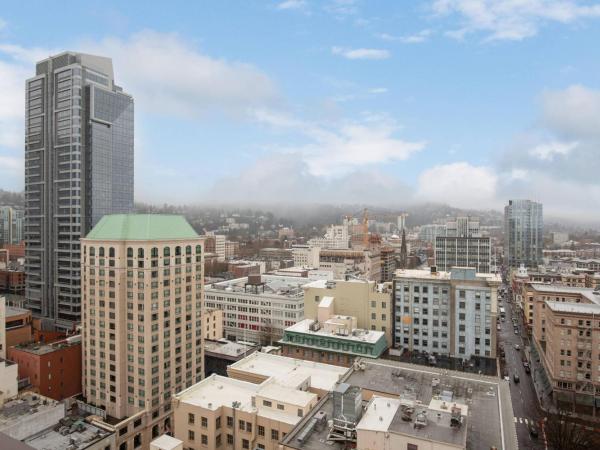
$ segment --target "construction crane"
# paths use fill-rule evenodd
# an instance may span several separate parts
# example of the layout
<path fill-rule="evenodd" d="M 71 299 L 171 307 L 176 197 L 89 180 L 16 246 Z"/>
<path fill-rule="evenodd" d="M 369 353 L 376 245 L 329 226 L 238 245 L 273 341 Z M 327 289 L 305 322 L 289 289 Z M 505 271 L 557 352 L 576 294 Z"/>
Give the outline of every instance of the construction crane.
<path fill-rule="evenodd" d="M 365 248 L 365 250 L 368 248 L 369 244 L 369 240 L 368 219 L 368 212 L 367 208 L 365 208 L 363 214 L 363 244 Z"/>

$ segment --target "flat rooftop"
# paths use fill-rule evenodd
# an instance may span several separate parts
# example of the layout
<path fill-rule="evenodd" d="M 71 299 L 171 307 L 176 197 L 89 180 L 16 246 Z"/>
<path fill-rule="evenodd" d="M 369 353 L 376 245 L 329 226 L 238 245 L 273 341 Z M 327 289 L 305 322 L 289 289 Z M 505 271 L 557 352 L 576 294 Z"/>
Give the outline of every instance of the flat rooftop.
<path fill-rule="evenodd" d="M 294 425 L 301 420 L 299 416 L 271 407 L 265 407 L 261 402 L 253 401 L 257 396 L 270 400 L 275 403 L 279 400 L 284 403 L 305 407 L 316 400 L 316 394 L 299 390 L 294 387 L 283 385 L 274 378 L 269 379 L 260 384 L 253 383 L 213 374 L 200 382 L 181 392 L 174 397 L 180 401 L 195 406 L 214 411 L 221 407 L 232 407 L 235 402 L 239 402 L 237 409 L 247 412 L 255 412 L 261 416 Z"/>
<path fill-rule="evenodd" d="M 596 291 L 592 288 L 572 287 L 561 285 L 545 284 L 535 283 L 531 283 L 531 287 L 536 291 L 544 293 L 557 293 L 574 294 L 578 294 L 586 298 L 592 303 L 596 304 L 600 304 L 600 295 L 593 293 Z"/>
<path fill-rule="evenodd" d="M 462 445 L 471 450 L 488 449 L 495 446 L 499 450 L 517 450 L 517 444 L 509 386 L 506 382 L 497 378 L 444 370 L 385 360 L 371 361 L 362 358 L 359 363 L 362 369 L 357 366 L 350 369 L 343 382 L 362 388 L 364 398 L 373 392 L 373 398 L 384 397 L 384 400 L 377 400 L 376 410 L 379 414 L 376 419 L 369 413 L 363 415 L 363 427 L 386 428 L 393 432 L 425 437 L 430 436 L 435 440 Z M 314 415 L 322 410 L 330 420 L 333 410 L 333 398 L 329 395 L 322 399 L 312 412 L 287 435 L 283 442 L 287 446 L 303 450 L 343 450 L 342 444 L 327 441 L 328 427 L 313 431 L 304 443 L 300 444 L 297 439 Z M 461 408 L 461 414 L 465 414 L 463 426 L 459 428 L 450 428 L 448 415 L 454 402 Z M 412 422 L 403 422 L 399 402 L 413 401 L 415 408 Z M 427 425 L 420 429 L 414 429 L 414 418 L 421 409 L 427 414 Z M 439 426 L 437 413 L 441 413 Z M 442 408 L 444 400 L 448 409 Z"/>
<path fill-rule="evenodd" d="M 281 297 L 303 299 L 303 291 L 302 287 L 310 281 L 308 278 L 294 276 L 266 275 L 261 275 L 261 281 L 264 285 L 256 285 L 256 291 L 252 290 L 248 282 L 248 277 L 244 277 L 215 283 L 206 287 L 206 291 L 212 293 L 216 292 L 231 293 L 241 293 L 247 295 L 253 295 L 259 297 Z"/>
<path fill-rule="evenodd" d="M 590 304 L 586 304 L 570 302 L 566 302 L 546 301 L 546 303 L 551 310 L 558 312 L 570 313 L 589 314 L 594 314 L 598 315 L 600 312 L 600 305 L 595 303 Z"/>
<path fill-rule="evenodd" d="M 37 355 L 43 355 L 68 348 L 77 345 L 81 345 L 81 340 L 75 339 L 69 340 L 63 340 L 58 342 L 48 343 L 34 343 L 20 344 L 14 347 L 20 350 Z"/>
<path fill-rule="evenodd" d="M 395 278 L 423 279 L 445 281 L 453 280 L 462 281 L 458 278 L 451 278 L 451 271 L 437 271 L 432 273 L 430 269 L 400 269 L 395 272 Z M 490 273 L 475 273 L 475 281 L 486 281 L 490 282 L 501 283 L 501 275 Z M 466 268 L 456 267 L 456 269 L 464 269 Z"/>
<path fill-rule="evenodd" d="M 75 449 L 85 449 L 113 434 L 113 433 L 104 429 L 88 423 L 82 418 L 77 418 L 65 417 L 58 425 L 58 431 L 53 427 L 24 440 L 26 444 L 36 449 L 43 450 L 64 450 L 73 444 Z"/>
<path fill-rule="evenodd" d="M 257 349 L 257 346 L 230 341 L 225 339 L 215 341 L 211 340 L 204 340 L 204 350 L 217 356 L 222 356 L 228 358 L 235 358 L 239 357 L 247 352 Z"/>
<path fill-rule="evenodd" d="M 17 307 L 15 306 L 8 306 L 7 304 L 6 309 L 6 318 L 7 318 L 19 315 L 31 314 L 31 311 L 24 308 Z"/>
<path fill-rule="evenodd" d="M 64 405 L 52 399 L 32 393 L 27 392 L 14 399 L 7 401 L 0 409 L 0 430 L 7 428 L 29 416 L 33 416 L 39 413 L 44 414 L 45 412 L 53 410 L 58 407 L 64 409 Z"/>
<path fill-rule="evenodd" d="M 347 368 L 335 366 L 327 364 L 303 360 L 277 355 L 259 352 L 256 352 L 229 366 L 230 368 L 266 377 L 274 377 L 284 383 L 293 382 L 299 384 L 310 377 L 310 383 L 311 387 L 322 390 L 330 391 L 334 386 L 347 371 Z"/>
<path fill-rule="evenodd" d="M 313 331 L 309 328 L 316 321 L 312 319 L 305 319 L 285 329 L 285 331 L 308 334 L 318 336 L 334 338 L 344 340 L 369 343 L 374 344 L 381 339 L 385 339 L 385 333 L 378 331 L 359 329 L 352 330 L 352 332 L 348 335 L 342 335 L 327 331 L 321 328 L 317 331 Z M 334 319 L 340 316 L 332 316 L 333 320 Z"/>

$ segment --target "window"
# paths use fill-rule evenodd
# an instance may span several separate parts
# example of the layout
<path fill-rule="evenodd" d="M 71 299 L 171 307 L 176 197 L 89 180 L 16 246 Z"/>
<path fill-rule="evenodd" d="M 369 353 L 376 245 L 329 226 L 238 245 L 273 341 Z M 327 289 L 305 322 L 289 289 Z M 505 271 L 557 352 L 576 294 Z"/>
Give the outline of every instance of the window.
<path fill-rule="evenodd" d="M 190 441 L 194 441 L 195 439 L 195 434 L 193 430 L 188 430 L 188 440 Z"/>
<path fill-rule="evenodd" d="M 415 444 L 407 443 L 407 450 L 418 450 L 418 446 Z"/>
<path fill-rule="evenodd" d="M 298 409 L 297 412 L 298 417 L 303 417 L 303 411 L 302 409 Z"/>
<path fill-rule="evenodd" d="M 233 439 L 233 435 L 229 434 L 227 434 L 227 444 L 229 445 L 233 445 L 234 441 Z"/>
<path fill-rule="evenodd" d="M 263 406 L 272 407 L 272 402 L 267 400 L 263 400 Z"/>
<path fill-rule="evenodd" d="M 279 431 L 274 429 L 271 429 L 271 439 L 274 440 L 279 440 Z"/>
<path fill-rule="evenodd" d="M 201 437 L 201 444 L 204 445 L 208 445 L 208 436 L 204 434 L 202 434 Z"/>
<path fill-rule="evenodd" d="M 284 406 L 283 404 L 279 404 L 278 402 L 277 407 L 277 409 L 280 410 L 284 410 Z"/>
<path fill-rule="evenodd" d="M 232 428 L 233 426 L 233 417 L 229 416 L 227 416 L 227 422 L 226 420 L 227 426 L 227 427 Z"/>
<path fill-rule="evenodd" d="M 208 421 L 206 417 L 201 417 L 201 425 L 203 428 L 207 428 L 208 426 Z"/>
<path fill-rule="evenodd" d="M 242 420 L 239 420 L 239 429 L 241 430 L 245 430 L 245 424 L 246 422 Z"/>
<path fill-rule="evenodd" d="M 195 419 L 194 414 L 190 413 L 188 413 L 188 424 L 192 424 L 192 426 L 195 422 Z"/>
<path fill-rule="evenodd" d="M 249 449 L 249 440 L 245 439 L 242 439 L 242 448 L 245 449 Z"/>
<path fill-rule="evenodd" d="M 259 425 L 258 427 L 258 431 L 257 432 L 259 436 L 263 436 L 264 438 L 265 434 L 265 430 L 264 426 Z"/>

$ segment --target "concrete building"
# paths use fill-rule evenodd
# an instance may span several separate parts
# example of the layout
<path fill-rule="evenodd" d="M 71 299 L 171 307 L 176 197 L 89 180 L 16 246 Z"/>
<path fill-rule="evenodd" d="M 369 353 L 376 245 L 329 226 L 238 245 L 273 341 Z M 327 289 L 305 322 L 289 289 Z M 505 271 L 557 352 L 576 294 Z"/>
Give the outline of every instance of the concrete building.
<path fill-rule="evenodd" d="M 397 228 L 400 233 L 404 230 L 406 229 L 406 220 L 408 216 L 408 214 L 407 213 L 403 213 L 397 216 Z"/>
<path fill-rule="evenodd" d="M 25 392 L 18 397 L 5 404 L 0 410 L 0 435 L 4 434 L 24 443 L 24 448 L 43 450 L 111 450 L 116 449 L 114 432 L 105 428 L 91 420 L 85 420 L 85 416 L 75 415 L 77 416 L 67 415 L 65 404 L 43 396 L 29 392 Z M 4 447 L 2 439 L 0 439 L 0 448 L 12 449 L 21 447 Z"/>
<path fill-rule="evenodd" d="M 505 264 L 511 267 L 519 267 L 522 263 L 527 267 L 536 267 L 542 263 L 543 237 L 543 209 L 542 204 L 528 200 L 509 200 L 509 204 L 504 208 L 504 229 L 505 233 L 504 252 Z"/>
<path fill-rule="evenodd" d="M 396 255 L 394 247 L 382 247 L 380 251 L 381 261 L 381 275 L 380 282 L 389 282 L 393 281 L 393 277 L 396 269 Z"/>
<path fill-rule="evenodd" d="M 333 314 L 347 316 L 356 317 L 356 327 L 367 330 L 380 331 L 385 334 L 388 346 L 392 346 L 392 291 L 391 284 L 380 284 L 373 281 L 351 279 L 345 280 L 320 280 L 314 281 L 304 286 L 304 318 L 317 320 L 320 302 L 327 297 L 333 298 Z"/>
<path fill-rule="evenodd" d="M 357 357 L 379 358 L 387 348 L 387 344 L 384 332 L 356 328 L 357 321 L 355 317 L 335 315 L 333 305 L 334 301 L 333 297 L 325 297 L 320 301 L 318 320 L 306 319 L 286 329 L 282 338 L 279 342 L 282 348 L 282 355 L 313 361 L 349 367 Z"/>
<path fill-rule="evenodd" d="M 568 410 L 574 408 L 591 416 L 597 416 L 600 412 L 600 368 L 597 363 L 600 359 L 600 335 L 596 332 L 600 325 L 600 294 L 592 289 L 532 284 L 535 293 L 532 300 L 533 314 L 533 325 L 532 334 L 533 338 L 532 355 L 540 360 L 542 371 L 540 375 L 546 391 L 541 395 L 550 394 L 555 405 Z"/>
<path fill-rule="evenodd" d="M 569 240 L 569 233 L 565 232 L 552 232 L 552 240 L 553 244 L 557 245 L 561 245 L 567 243 Z"/>
<path fill-rule="evenodd" d="M 54 342 L 50 344 L 34 343 L 15 346 L 8 349 L 8 358 L 18 364 L 18 370 L 19 380 L 27 380 L 27 385 L 31 386 L 32 390 L 45 396 L 59 401 L 82 393 L 82 357 L 81 336 L 74 336 L 62 341 Z"/>
<path fill-rule="evenodd" d="M 224 334 L 223 329 L 223 311 L 219 309 L 215 308 L 204 308 L 202 316 L 202 332 L 204 339 L 208 339 L 217 340 L 223 338 Z"/>
<path fill-rule="evenodd" d="M 518 448 L 509 387 L 507 383 L 496 377 L 481 376 L 387 361 L 373 361 L 361 359 L 347 373 L 331 392 L 322 398 L 309 415 L 304 417 L 293 430 L 288 433 L 281 443 L 284 450 L 340 450 L 351 448 L 364 450 L 401 449 L 416 450 L 493 449 L 514 450 Z"/>
<path fill-rule="evenodd" d="M 425 225 L 422 225 L 419 230 L 418 235 L 418 240 L 427 243 L 434 244 L 437 236 L 444 235 L 446 230 L 446 226 L 441 224 L 429 224 Z"/>
<path fill-rule="evenodd" d="M 292 255 L 294 262 L 294 267 L 317 268 L 319 267 L 320 247 L 300 244 L 296 244 L 291 247 L 292 251 Z"/>
<path fill-rule="evenodd" d="M 347 223 L 340 225 L 332 225 L 328 227 L 324 236 L 320 238 L 313 238 L 308 241 L 308 245 L 311 247 L 318 247 L 322 249 L 346 249 L 350 248 L 350 235 Z"/>
<path fill-rule="evenodd" d="M 207 286 L 205 304 L 207 308 L 216 308 L 222 310 L 224 315 L 223 331 L 226 339 L 257 343 L 271 343 L 281 338 L 284 329 L 296 323 L 304 318 L 304 293 L 302 287 L 311 281 L 307 278 L 271 275 L 254 275 L 247 277 L 220 282 Z"/>
<path fill-rule="evenodd" d="M 449 271 L 453 266 L 462 267 L 473 267 L 478 273 L 489 273 L 492 271 L 491 262 L 491 249 L 490 238 L 481 236 L 479 219 L 470 217 L 457 217 L 456 219 L 447 222 L 444 234 L 436 236 L 435 241 L 435 264 L 438 270 L 443 271 Z"/>
<path fill-rule="evenodd" d="M 327 270 L 332 272 L 335 279 L 342 279 L 348 275 L 364 277 L 369 280 L 381 281 L 381 255 L 379 249 L 375 248 L 369 249 L 322 249 L 320 252 L 319 270 Z"/>
<path fill-rule="evenodd" d="M 16 345 L 28 343 L 32 341 L 32 315 L 30 310 L 13 306 L 6 306 L 3 324 L 5 324 L 5 331 L 6 349 Z"/>
<path fill-rule="evenodd" d="M 224 339 L 217 340 L 205 340 L 204 345 L 205 376 L 215 374 L 225 376 L 227 375 L 227 367 L 232 364 L 240 360 L 259 349 L 259 347 L 248 343 L 234 342 Z"/>
<path fill-rule="evenodd" d="M 303 386 L 304 389 L 317 394 L 319 399 L 331 391 L 348 370 L 346 368 L 333 365 L 299 359 L 262 352 L 256 352 L 229 366 L 227 372 L 229 377 L 248 382 L 259 384 L 271 378 L 282 384 L 292 385 L 298 387 Z"/>
<path fill-rule="evenodd" d="M 82 249 L 83 361 L 83 401 L 81 407 L 100 415 L 106 424 L 117 431 L 117 443 L 120 450 L 149 446 L 151 440 L 171 429 L 171 399 L 173 395 L 200 380 L 203 374 L 202 346 L 203 258 L 202 240 L 182 216 L 141 215 L 106 215 L 81 242 Z"/>
<path fill-rule="evenodd" d="M 14 208 L 10 206 L 0 206 L 0 247 L 3 245 L 15 245 L 20 243 L 23 239 L 24 210 Z"/>
<path fill-rule="evenodd" d="M 432 354 L 441 354 L 466 359 L 472 356 L 496 358 L 497 289 L 501 282 L 500 276 L 491 274 L 477 274 L 473 268 L 453 267 L 449 273 L 432 270 L 399 270 L 396 275 L 394 286 L 394 347 L 412 351 L 422 351 Z"/>
<path fill-rule="evenodd" d="M 226 240 L 225 243 L 225 259 L 227 260 L 232 259 L 238 256 L 239 256 L 240 250 L 240 243 L 236 241 L 232 241 Z"/>
<path fill-rule="evenodd" d="M 211 375 L 202 381 L 176 395 L 174 401 L 174 436 L 183 441 L 185 448 L 220 448 L 277 450 L 281 439 L 314 407 L 318 400 L 316 394 L 306 391 L 306 387 L 310 384 L 310 377 L 297 386 L 299 379 L 281 380 L 273 378 L 268 379 L 259 384 L 215 375 Z"/>
<path fill-rule="evenodd" d="M 132 97 L 115 84 L 112 62 L 109 58 L 66 51 L 37 63 L 35 76 L 26 81 L 25 194 L 26 286 L 27 307 L 37 316 L 48 318 L 60 329 L 70 329 L 81 320 L 80 251 L 79 241 L 105 214 L 130 212 L 133 208 L 134 109 Z"/>

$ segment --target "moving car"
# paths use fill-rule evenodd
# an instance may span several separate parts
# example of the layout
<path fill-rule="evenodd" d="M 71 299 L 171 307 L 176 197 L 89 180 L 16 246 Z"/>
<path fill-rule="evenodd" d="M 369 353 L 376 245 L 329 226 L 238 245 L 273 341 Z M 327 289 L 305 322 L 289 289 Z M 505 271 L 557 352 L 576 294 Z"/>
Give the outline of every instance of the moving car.
<path fill-rule="evenodd" d="M 520 379 L 518 375 L 517 374 L 513 374 L 513 380 L 515 383 L 519 383 L 520 381 Z"/>
<path fill-rule="evenodd" d="M 520 348 L 519 344 L 514 344 L 514 349 L 518 351 L 520 350 Z"/>
<path fill-rule="evenodd" d="M 525 369 L 526 374 L 531 374 L 531 370 L 529 366 L 526 366 Z"/>
<path fill-rule="evenodd" d="M 518 335 L 519 333 L 518 329 L 515 328 L 514 330 L 514 334 Z"/>
<path fill-rule="evenodd" d="M 529 433 L 531 437 L 536 438 L 538 437 L 538 431 L 536 426 L 534 422 L 533 421 L 529 421 L 528 425 Z"/>

